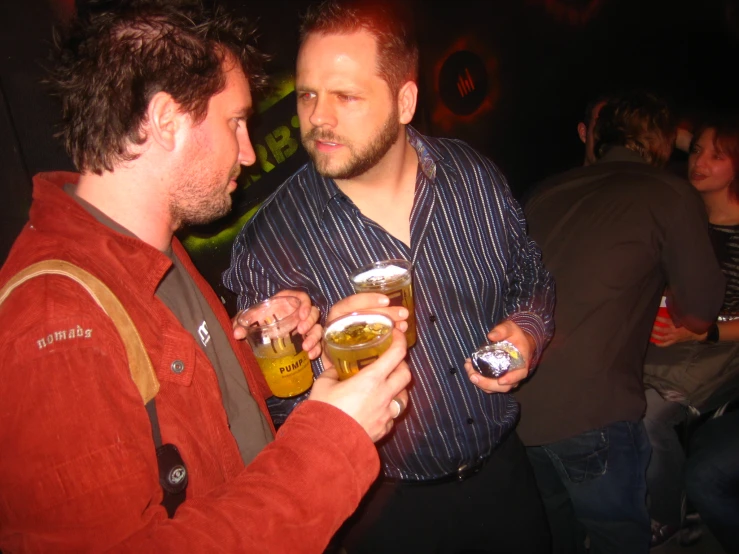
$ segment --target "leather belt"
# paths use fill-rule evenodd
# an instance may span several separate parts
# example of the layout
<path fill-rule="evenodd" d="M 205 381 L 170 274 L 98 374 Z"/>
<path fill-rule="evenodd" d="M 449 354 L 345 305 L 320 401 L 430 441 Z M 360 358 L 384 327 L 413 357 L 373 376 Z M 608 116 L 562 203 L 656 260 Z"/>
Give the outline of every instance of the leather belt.
<path fill-rule="evenodd" d="M 463 482 L 481 471 L 492 456 L 489 455 L 474 462 L 462 465 L 454 472 L 444 476 L 423 480 L 409 480 L 383 477 L 383 481 L 393 483 L 399 483 L 405 485 L 421 486 L 422 485 L 432 485 L 456 482 Z"/>

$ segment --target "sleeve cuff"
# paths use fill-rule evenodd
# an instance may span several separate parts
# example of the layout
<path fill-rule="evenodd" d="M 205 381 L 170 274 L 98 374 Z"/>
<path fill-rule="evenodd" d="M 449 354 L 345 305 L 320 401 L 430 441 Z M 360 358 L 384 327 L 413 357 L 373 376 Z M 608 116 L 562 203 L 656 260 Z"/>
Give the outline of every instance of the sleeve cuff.
<path fill-rule="evenodd" d="M 530 371 L 534 369 L 540 360 L 541 354 L 546 343 L 546 331 L 544 323 L 540 316 L 531 312 L 518 312 L 511 315 L 508 319 L 516 324 L 525 332 L 533 337 L 536 347 L 530 363 Z"/>

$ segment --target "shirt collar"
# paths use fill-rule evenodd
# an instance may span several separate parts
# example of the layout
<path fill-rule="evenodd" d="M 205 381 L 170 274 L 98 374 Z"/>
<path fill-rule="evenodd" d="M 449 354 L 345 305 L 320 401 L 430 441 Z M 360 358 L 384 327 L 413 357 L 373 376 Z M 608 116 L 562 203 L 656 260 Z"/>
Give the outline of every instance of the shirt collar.
<path fill-rule="evenodd" d="M 409 125 L 407 131 L 408 142 L 416 151 L 418 155 L 420 167 L 425 176 L 433 183 L 436 178 L 437 163 L 442 160 L 442 154 L 426 138 Z"/>
<path fill-rule="evenodd" d="M 636 152 L 629 149 L 623 146 L 615 145 L 608 148 L 601 157 L 597 161 L 596 163 L 618 162 L 634 162 L 649 163 Z"/>
<path fill-rule="evenodd" d="M 433 144 L 411 126 L 406 125 L 406 136 L 409 144 L 414 148 L 417 153 L 421 170 L 432 184 L 436 178 L 437 163 L 443 159 L 441 154 Z M 333 179 L 321 176 L 317 171 L 313 162 L 307 162 L 308 180 L 315 184 L 315 197 L 322 212 L 335 197 L 345 197 Z"/>

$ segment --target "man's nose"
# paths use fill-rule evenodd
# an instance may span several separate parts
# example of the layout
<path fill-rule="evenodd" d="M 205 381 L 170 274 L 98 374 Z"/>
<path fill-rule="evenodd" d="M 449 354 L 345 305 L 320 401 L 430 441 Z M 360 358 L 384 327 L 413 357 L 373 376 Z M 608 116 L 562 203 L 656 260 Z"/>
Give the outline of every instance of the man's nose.
<path fill-rule="evenodd" d="M 237 133 L 238 138 L 239 150 L 238 161 L 241 165 L 250 166 L 256 162 L 256 154 L 252 144 L 247 130 L 245 128 Z"/>
<path fill-rule="evenodd" d="M 336 125 L 336 114 L 331 102 L 327 98 L 316 98 L 313 108 L 310 114 L 309 120 L 312 125 L 316 127 L 328 126 L 333 127 Z"/>

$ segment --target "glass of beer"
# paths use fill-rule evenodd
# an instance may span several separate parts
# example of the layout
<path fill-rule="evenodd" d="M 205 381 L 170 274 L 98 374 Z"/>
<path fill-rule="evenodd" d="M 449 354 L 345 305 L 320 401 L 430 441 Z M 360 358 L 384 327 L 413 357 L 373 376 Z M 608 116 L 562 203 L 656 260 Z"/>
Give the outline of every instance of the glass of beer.
<path fill-rule="evenodd" d="M 307 354 L 302 348 L 303 336 L 296 331 L 299 320 L 298 310 L 301 302 L 296 298 L 289 296 L 277 296 L 252 306 L 240 314 L 238 320 L 246 329 L 248 341 L 270 389 L 276 397 L 288 398 L 300 395 L 311 387 L 313 382 L 313 374 L 311 364 Z"/>
<path fill-rule="evenodd" d="M 324 332 L 324 347 L 326 354 L 334 365 L 338 372 L 340 380 L 346 380 L 374 361 L 389 348 L 392 341 L 393 320 L 383 314 L 370 312 L 354 312 L 336 319 L 327 326 Z"/>
<path fill-rule="evenodd" d="M 377 292 L 387 295 L 390 299 L 390 306 L 404 306 L 410 312 L 407 320 L 408 327 L 405 333 L 408 349 L 416 343 L 416 324 L 412 284 L 412 264 L 405 260 L 392 259 L 373 263 L 358 269 L 349 275 L 356 292 Z"/>

